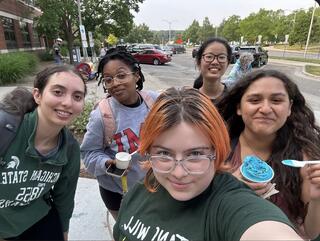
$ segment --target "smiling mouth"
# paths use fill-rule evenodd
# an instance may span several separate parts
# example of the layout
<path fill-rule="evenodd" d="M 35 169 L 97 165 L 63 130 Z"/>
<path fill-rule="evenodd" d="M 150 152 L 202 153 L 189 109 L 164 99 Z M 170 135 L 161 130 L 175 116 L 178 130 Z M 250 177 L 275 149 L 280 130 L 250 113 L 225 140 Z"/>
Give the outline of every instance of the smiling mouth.
<path fill-rule="evenodd" d="M 59 117 L 64 118 L 68 118 L 73 114 L 70 112 L 60 110 L 56 110 L 57 113 Z"/>
<path fill-rule="evenodd" d="M 190 184 L 191 183 L 185 183 L 173 181 L 169 180 L 173 188 L 177 190 L 182 190 L 187 188 Z"/>

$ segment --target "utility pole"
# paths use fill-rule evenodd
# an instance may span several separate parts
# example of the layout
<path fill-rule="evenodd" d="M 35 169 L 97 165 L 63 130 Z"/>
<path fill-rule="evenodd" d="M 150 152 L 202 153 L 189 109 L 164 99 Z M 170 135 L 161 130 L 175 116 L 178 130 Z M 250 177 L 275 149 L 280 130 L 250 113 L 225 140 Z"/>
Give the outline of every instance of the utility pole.
<path fill-rule="evenodd" d="M 77 0 L 78 9 L 79 25 L 79 32 L 81 31 L 82 21 L 81 13 L 80 0 Z M 81 36 L 82 41 L 83 55 L 83 56 L 86 61 L 88 56 L 87 52 L 87 48 L 83 43 L 84 40 L 83 40 Z M 85 41 L 87 41 L 86 38 Z"/>
<path fill-rule="evenodd" d="M 304 58 L 306 58 L 307 51 L 309 43 L 311 33 L 313 21 L 316 7 L 317 7 L 317 6 L 316 2 L 313 9 L 313 11 L 310 24 L 308 35 L 306 44 L 304 54 Z"/>
<path fill-rule="evenodd" d="M 163 19 L 163 21 L 167 22 L 169 25 L 169 44 L 171 41 L 171 24 L 176 21 L 174 20 L 170 21 L 166 19 Z"/>

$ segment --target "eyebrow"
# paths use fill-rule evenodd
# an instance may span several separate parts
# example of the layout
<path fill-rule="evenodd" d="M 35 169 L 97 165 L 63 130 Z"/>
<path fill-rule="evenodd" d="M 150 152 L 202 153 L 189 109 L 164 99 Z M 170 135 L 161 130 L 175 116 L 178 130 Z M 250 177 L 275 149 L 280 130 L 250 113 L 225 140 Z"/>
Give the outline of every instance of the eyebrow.
<path fill-rule="evenodd" d="M 196 150 L 209 150 L 212 148 L 205 146 L 200 146 L 198 147 L 194 147 L 186 150 L 183 152 L 188 152 Z M 168 151 L 173 152 L 173 150 L 162 146 L 160 145 L 155 145 L 151 147 L 154 148 L 163 149 Z"/>
<path fill-rule="evenodd" d="M 252 94 L 248 94 L 247 97 L 258 97 L 263 95 L 259 93 L 254 93 Z M 288 95 L 284 93 L 274 93 L 270 95 L 273 97 L 276 96 L 284 96 L 284 97 Z"/>
<path fill-rule="evenodd" d="M 119 74 L 120 71 L 126 71 L 128 70 L 124 67 L 119 67 L 121 68 L 117 69 L 116 73 L 117 72 L 116 74 Z M 109 73 L 105 72 L 103 72 L 103 75 L 111 75 Z"/>
<path fill-rule="evenodd" d="M 64 90 L 64 91 L 68 89 L 65 87 L 65 86 L 57 84 L 54 85 L 53 84 L 51 88 L 53 89 L 54 88 L 59 88 Z M 85 95 L 84 91 L 77 90 L 75 91 L 73 92 L 75 93 Z"/>

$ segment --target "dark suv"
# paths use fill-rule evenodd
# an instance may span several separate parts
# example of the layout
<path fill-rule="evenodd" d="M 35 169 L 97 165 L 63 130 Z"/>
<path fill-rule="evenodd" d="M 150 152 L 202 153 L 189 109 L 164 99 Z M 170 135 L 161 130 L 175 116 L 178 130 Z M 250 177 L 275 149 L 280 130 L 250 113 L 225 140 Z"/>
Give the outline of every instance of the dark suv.
<path fill-rule="evenodd" d="M 263 49 L 261 46 L 240 46 L 239 53 L 240 54 L 244 52 L 248 52 L 253 54 L 254 60 L 252 64 L 252 66 L 259 67 L 263 66 L 261 65 L 266 65 L 268 61 L 268 51 Z"/>

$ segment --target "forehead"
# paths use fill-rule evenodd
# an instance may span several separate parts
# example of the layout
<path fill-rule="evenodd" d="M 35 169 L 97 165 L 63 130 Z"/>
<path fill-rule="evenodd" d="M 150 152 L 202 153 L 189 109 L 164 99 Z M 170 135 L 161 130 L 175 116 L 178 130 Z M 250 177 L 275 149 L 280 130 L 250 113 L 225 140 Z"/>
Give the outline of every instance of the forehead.
<path fill-rule="evenodd" d="M 154 141 L 153 145 L 165 147 L 172 150 L 177 152 L 181 151 L 182 152 L 189 149 L 202 147 L 207 146 L 211 146 L 209 139 L 201 130 L 194 125 L 188 123 L 184 121 L 166 130 L 159 135 Z"/>
<path fill-rule="evenodd" d="M 286 89 L 284 84 L 280 79 L 273 77 L 263 77 L 253 82 L 248 88 L 245 92 L 245 95 L 254 94 L 270 94 L 281 93 L 287 95 L 288 95 L 287 89 Z"/>
<path fill-rule="evenodd" d="M 211 43 L 205 48 L 204 53 L 210 53 L 208 52 L 215 54 L 219 54 L 223 53 L 227 54 L 227 50 L 225 46 L 221 43 L 217 42 L 212 42 L 214 43 Z"/>
<path fill-rule="evenodd" d="M 103 69 L 103 73 L 116 73 L 121 70 L 126 70 L 124 71 L 130 70 L 130 66 L 128 66 L 125 62 L 121 60 L 115 59 L 116 60 L 112 60 L 108 61 L 108 63 L 104 65 Z"/>
<path fill-rule="evenodd" d="M 72 91 L 76 91 L 83 92 L 84 94 L 85 88 L 85 87 L 82 79 L 77 75 L 71 72 L 60 72 L 52 75 L 48 80 L 46 87 L 59 86 L 57 85 L 65 87 L 67 89 L 71 89 Z"/>

